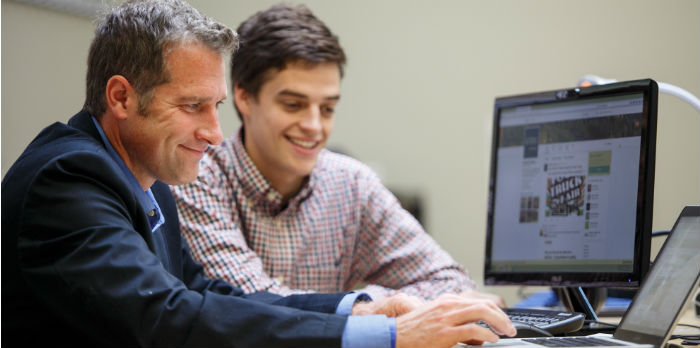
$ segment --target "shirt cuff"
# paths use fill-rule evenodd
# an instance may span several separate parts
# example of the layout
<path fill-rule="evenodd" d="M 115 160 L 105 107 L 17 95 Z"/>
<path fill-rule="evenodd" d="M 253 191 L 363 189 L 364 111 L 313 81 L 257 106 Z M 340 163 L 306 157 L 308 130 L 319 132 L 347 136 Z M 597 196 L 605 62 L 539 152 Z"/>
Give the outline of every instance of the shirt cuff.
<path fill-rule="evenodd" d="M 367 315 L 363 316 L 349 316 L 344 330 L 342 335 L 341 348 L 364 347 L 376 347 L 395 348 L 396 324 L 395 318 L 388 318 L 383 315 Z"/>
<path fill-rule="evenodd" d="M 354 304 L 358 301 L 372 301 L 372 298 L 368 294 L 360 292 L 351 292 L 344 296 L 339 303 L 334 314 L 350 315 Z"/>

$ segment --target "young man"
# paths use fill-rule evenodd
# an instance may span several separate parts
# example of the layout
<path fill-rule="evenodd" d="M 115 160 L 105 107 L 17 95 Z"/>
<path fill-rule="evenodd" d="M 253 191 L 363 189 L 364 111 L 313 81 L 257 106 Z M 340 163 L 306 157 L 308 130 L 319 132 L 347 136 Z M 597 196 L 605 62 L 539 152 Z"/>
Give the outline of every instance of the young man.
<path fill-rule="evenodd" d="M 336 36 L 304 6 L 277 5 L 255 14 L 238 27 L 241 46 L 233 55 L 231 73 L 236 108 L 243 124 L 239 132 L 205 153 L 197 182 L 173 188 L 181 218 L 183 235 L 191 246 L 194 258 L 201 262 L 209 275 L 222 278 L 249 292 L 264 291 L 286 294 L 314 291 L 345 291 L 367 283 L 363 290 L 377 299 L 400 291 L 430 300 L 442 293 L 464 292 L 476 297 L 474 285 L 464 270 L 426 233 L 418 222 L 405 210 L 368 167 L 354 159 L 323 149 L 333 129 L 333 114 L 340 97 L 340 83 L 346 58 Z M 492 296 L 500 305 L 504 304 L 499 297 Z"/>
<path fill-rule="evenodd" d="M 244 294 L 237 286 L 204 277 L 201 266 L 191 259 L 187 245 L 181 240 L 175 203 L 166 184 L 181 184 L 195 179 L 199 162 L 208 147 L 221 142 L 217 108 L 226 97 L 224 56 L 237 44 L 234 32 L 204 16 L 180 0 L 129 1 L 114 9 L 98 25 L 88 58 L 87 91 L 85 107 L 66 124 L 56 123 L 40 132 L 2 180 L 2 337 L 6 345 L 50 346 L 367 346 L 402 347 L 410 344 L 448 346 L 463 340 L 496 341 L 493 333 L 472 323 L 483 319 L 502 332 L 515 333 L 506 316 L 488 301 L 474 301 L 446 296 L 408 312 L 416 304 L 404 296 L 374 303 L 354 303 L 364 295 L 356 293 L 300 295 L 285 297 L 268 293 Z M 383 313 L 402 316 L 395 319 L 381 315 L 347 316 L 353 314 Z"/>

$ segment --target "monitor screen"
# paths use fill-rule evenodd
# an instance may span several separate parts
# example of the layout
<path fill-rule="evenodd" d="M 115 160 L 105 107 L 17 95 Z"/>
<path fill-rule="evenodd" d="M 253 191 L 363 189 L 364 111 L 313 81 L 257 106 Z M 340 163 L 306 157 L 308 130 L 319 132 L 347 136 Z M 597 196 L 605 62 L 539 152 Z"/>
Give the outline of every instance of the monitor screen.
<path fill-rule="evenodd" d="M 656 123 L 657 87 L 651 79 L 591 87 L 535 93 L 496 99 L 488 209 L 485 283 L 563 286 L 638 286 L 649 266 Z"/>

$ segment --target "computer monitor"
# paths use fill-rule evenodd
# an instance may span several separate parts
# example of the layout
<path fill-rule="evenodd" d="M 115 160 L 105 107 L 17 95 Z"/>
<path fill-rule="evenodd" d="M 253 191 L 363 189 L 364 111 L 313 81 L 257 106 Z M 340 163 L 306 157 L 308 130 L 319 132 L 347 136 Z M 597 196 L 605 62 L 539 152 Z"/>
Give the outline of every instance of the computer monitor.
<path fill-rule="evenodd" d="M 654 81 L 648 79 L 581 88 L 566 89 L 496 98 L 489 189 L 485 267 L 485 284 L 490 285 L 544 285 L 556 287 L 603 287 L 638 286 L 649 267 L 653 193 L 658 88 Z"/>

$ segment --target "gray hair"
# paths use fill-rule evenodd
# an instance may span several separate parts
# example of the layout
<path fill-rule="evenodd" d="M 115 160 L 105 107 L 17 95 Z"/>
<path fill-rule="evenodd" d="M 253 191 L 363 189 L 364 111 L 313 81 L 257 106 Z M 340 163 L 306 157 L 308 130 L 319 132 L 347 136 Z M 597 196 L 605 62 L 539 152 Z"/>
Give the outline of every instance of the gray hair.
<path fill-rule="evenodd" d="M 102 17 L 98 23 L 88 56 L 88 68 L 86 80 L 86 97 L 84 109 L 99 119 L 106 110 L 105 92 L 107 81 L 114 75 L 124 76 L 135 89 L 139 99 L 138 112 L 146 115 L 155 87 L 169 81 L 170 77 L 165 60 L 169 52 L 180 45 L 192 42 L 200 43 L 223 56 L 228 54 L 237 47 L 238 42 L 236 33 L 224 25 L 202 14 L 182 0 L 130 0 L 116 7 Z"/>

